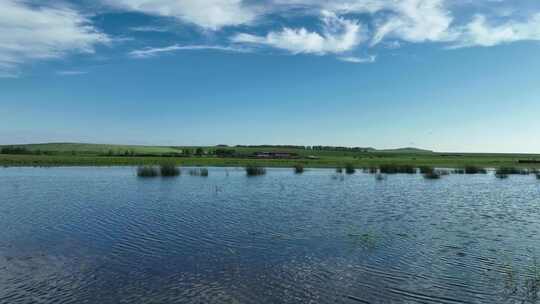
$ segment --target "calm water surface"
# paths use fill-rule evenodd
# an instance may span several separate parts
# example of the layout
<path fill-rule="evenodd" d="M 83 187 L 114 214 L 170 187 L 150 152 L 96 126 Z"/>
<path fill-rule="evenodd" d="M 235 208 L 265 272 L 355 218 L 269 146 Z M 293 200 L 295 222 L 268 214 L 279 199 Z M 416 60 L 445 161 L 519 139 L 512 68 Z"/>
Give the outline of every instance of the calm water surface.
<path fill-rule="evenodd" d="M 135 168 L 0 168 L 0 303 L 344 303 L 537 303 L 540 287 L 540 182 L 530 176 L 517 176 L 501 181 L 490 175 L 444 177 L 440 180 L 425 180 L 419 175 L 396 175 L 379 182 L 372 175 L 360 174 L 335 179 L 332 170 L 310 170 L 298 176 L 289 169 L 270 169 L 266 176 L 248 178 L 241 169 L 212 168 L 208 178 L 185 175 L 170 179 L 142 179 L 135 177 Z"/>

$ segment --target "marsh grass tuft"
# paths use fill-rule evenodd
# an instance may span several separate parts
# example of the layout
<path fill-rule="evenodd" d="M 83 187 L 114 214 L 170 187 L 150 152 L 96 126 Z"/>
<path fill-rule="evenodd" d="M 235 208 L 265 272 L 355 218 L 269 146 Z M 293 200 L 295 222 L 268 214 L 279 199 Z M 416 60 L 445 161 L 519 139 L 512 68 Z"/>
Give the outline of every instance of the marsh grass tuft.
<path fill-rule="evenodd" d="M 146 178 L 147 177 L 155 177 L 159 176 L 159 172 L 157 168 L 152 166 L 139 166 L 137 169 L 137 176 Z"/>
<path fill-rule="evenodd" d="M 423 174 L 423 176 L 425 179 L 434 180 L 439 179 L 441 178 L 441 174 L 439 172 L 435 171 L 432 172 Z"/>
<path fill-rule="evenodd" d="M 429 166 L 421 166 L 419 169 L 420 173 L 423 174 L 432 173 L 434 172 L 434 168 Z"/>
<path fill-rule="evenodd" d="M 294 166 L 294 170 L 295 174 L 302 174 L 304 171 L 304 165 L 302 164 L 297 164 Z"/>
<path fill-rule="evenodd" d="M 464 167 L 464 173 L 467 174 L 487 174 L 487 170 L 484 168 L 483 168 L 476 166 L 470 165 L 468 165 Z"/>
<path fill-rule="evenodd" d="M 377 174 L 378 172 L 378 168 L 376 167 L 365 167 L 361 170 L 365 173 L 373 174 Z"/>
<path fill-rule="evenodd" d="M 375 176 L 376 181 L 382 181 L 386 180 L 386 176 L 382 174 L 378 173 Z"/>
<path fill-rule="evenodd" d="M 181 173 L 180 169 L 173 164 L 163 164 L 161 165 L 160 166 L 160 173 L 162 177 L 175 177 L 180 175 Z"/>
<path fill-rule="evenodd" d="M 380 173 L 391 174 L 396 174 L 400 173 L 409 174 L 416 174 L 417 170 L 414 166 L 410 165 L 404 165 L 388 164 L 384 164 L 379 166 L 379 169 Z"/>
<path fill-rule="evenodd" d="M 420 169 L 422 174 L 425 179 L 434 180 L 439 179 L 444 175 L 448 175 L 449 173 L 448 171 L 442 170 L 437 170 L 432 167 L 423 167 Z"/>
<path fill-rule="evenodd" d="M 192 176 L 196 176 L 207 177 L 209 176 L 209 172 L 207 168 L 193 168 L 189 170 L 189 174 Z"/>
<path fill-rule="evenodd" d="M 454 174 L 465 174 L 465 169 L 463 168 L 455 168 L 454 170 L 453 168 L 451 172 Z"/>
<path fill-rule="evenodd" d="M 353 164 L 346 164 L 345 169 L 345 173 L 348 174 L 353 174 L 357 171 L 356 170 Z"/>
<path fill-rule="evenodd" d="M 338 167 L 337 169 L 336 167 L 336 173 L 340 174 L 343 173 L 343 168 L 342 167 Z"/>
<path fill-rule="evenodd" d="M 245 168 L 247 176 L 258 176 L 266 174 L 266 169 L 262 167 L 255 165 L 249 165 L 245 167 Z"/>
<path fill-rule="evenodd" d="M 496 177 L 502 179 L 508 178 L 511 175 L 527 175 L 531 174 L 532 171 L 528 169 L 519 168 L 511 167 L 501 167 L 496 169 L 495 174 Z"/>

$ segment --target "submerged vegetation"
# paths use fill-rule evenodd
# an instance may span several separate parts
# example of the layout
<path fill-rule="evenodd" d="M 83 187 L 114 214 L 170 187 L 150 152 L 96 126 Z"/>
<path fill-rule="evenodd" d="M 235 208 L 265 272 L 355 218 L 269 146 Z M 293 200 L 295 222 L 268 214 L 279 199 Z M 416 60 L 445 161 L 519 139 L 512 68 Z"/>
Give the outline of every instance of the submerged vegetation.
<path fill-rule="evenodd" d="M 431 167 L 422 167 L 421 170 L 424 178 L 427 179 L 433 180 L 436 179 L 440 179 L 442 174 L 438 171 Z"/>
<path fill-rule="evenodd" d="M 296 164 L 294 167 L 294 172 L 297 174 L 302 174 L 304 171 L 304 165 L 302 164 Z"/>
<path fill-rule="evenodd" d="M 536 174 L 536 169 L 531 169 L 512 167 L 500 167 L 496 169 L 495 174 L 496 177 L 502 179 L 508 178 L 511 175 L 523 175 Z"/>
<path fill-rule="evenodd" d="M 266 174 L 266 169 L 263 167 L 255 165 L 249 165 L 245 167 L 245 169 L 247 176 L 258 176 Z"/>
<path fill-rule="evenodd" d="M 160 173 L 162 177 L 172 177 L 179 176 L 181 173 L 180 169 L 173 164 L 162 164 L 160 167 Z"/>
<path fill-rule="evenodd" d="M 205 177 L 209 176 L 209 172 L 207 168 L 193 168 L 189 170 L 189 174 L 192 176 L 198 176 Z"/>
<path fill-rule="evenodd" d="M 486 174 L 487 172 L 488 171 L 484 168 L 483 168 L 476 166 L 470 165 L 468 165 L 464 167 L 464 173 L 467 174 Z"/>
<path fill-rule="evenodd" d="M 404 165 L 388 164 L 384 164 L 379 166 L 380 173 L 389 174 L 396 174 L 400 173 L 411 174 L 416 174 L 417 170 L 414 166 L 410 165 Z"/>
<path fill-rule="evenodd" d="M 348 163 L 347 165 L 346 163 L 345 169 L 345 173 L 348 174 L 353 174 L 357 171 L 356 170 L 353 164 Z"/>
<path fill-rule="evenodd" d="M 159 172 L 157 168 L 152 166 L 141 166 L 137 168 L 137 176 L 140 177 L 155 177 L 159 176 Z"/>

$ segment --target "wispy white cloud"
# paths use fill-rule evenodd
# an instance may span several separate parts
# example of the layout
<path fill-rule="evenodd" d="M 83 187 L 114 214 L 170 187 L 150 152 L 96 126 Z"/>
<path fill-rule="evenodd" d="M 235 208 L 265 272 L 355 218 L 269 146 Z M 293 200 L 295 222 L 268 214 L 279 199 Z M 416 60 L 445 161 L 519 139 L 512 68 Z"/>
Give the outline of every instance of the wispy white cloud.
<path fill-rule="evenodd" d="M 372 56 L 363 57 L 351 56 L 339 57 L 337 58 L 341 61 L 353 63 L 374 63 L 376 60 L 376 56 L 374 55 L 370 55 Z"/>
<path fill-rule="evenodd" d="M 75 76 L 87 74 L 89 73 L 87 71 L 73 70 L 65 70 L 61 71 L 57 71 L 56 74 L 62 76 Z"/>
<path fill-rule="evenodd" d="M 540 13 L 538 13 L 523 21 L 517 21 L 511 20 L 498 24 L 494 23 L 490 23 L 484 15 L 476 15 L 470 23 L 459 29 L 459 38 L 451 48 L 469 47 L 476 46 L 488 47 L 500 44 L 521 41 L 536 41 L 540 40 Z"/>
<path fill-rule="evenodd" d="M 388 1 L 380 8 L 390 11 L 389 16 L 375 19 L 376 29 L 372 39 L 372 45 L 376 45 L 387 37 L 415 43 L 430 41 L 431 42 L 441 42 L 454 40 L 455 37 L 450 29 L 453 19 L 451 12 L 446 8 L 443 0 L 404 0 L 400 1 Z"/>
<path fill-rule="evenodd" d="M 172 17 L 182 21 L 194 24 L 206 29 L 213 30 L 217 30 L 226 26 L 232 26 L 244 24 L 248 24 L 255 20 L 258 14 L 258 8 L 246 4 L 241 0 L 103 0 L 116 7 L 158 16 Z"/>
<path fill-rule="evenodd" d="M 168 32 L 170 29 L 166 27 L 160 26 L 138 26 L 134 27 L 130 27 L 129 30 L 136 32 Z"/>
<path fill-rule="evenodd" d="M 346 19 L 342 17 L 338 17 L 335 13 L 324 11 L 322 18 L 322 33 L 309 31 L 304 28 L 284 28 L 280 31 L 274 31 L 270 32 L 265 36 L 260 36 L 243 33 L 235 35 L 232 39 L 233 43 L 244 44 L 253 44 L 264 45 L 288 51 L 294 54 L 302 53 L 324 55 L 324 54 L 333 53 L 337 54 L 349 51 L 353 49 L 360 44 L 364 37 L 365 31 L 358 21 Z"/>
<path fill-rule="evenodd" d="M 140 50 L 136 50 L 129 52 L 129 56 L 135 58 L 148 58 L 157 56 L 161 54 L 180 51 L 199 50 L 210 50 L 230 52 L 238 52 L 245 53 L 250 51 L 249 49 L 245 48 L 229 46 L 205 45 L 184 45 L 184 46 L 175 44 L 177 45 L 173 45 L 165 47 L 150 47 Z"/>
<path fill-rule="evenodd" d="M 25 1 L 11 0 L 1 0 L 0 5 L 0 77 L 13 77 L 19 75 L 19 66 L 33 60 L 59 58 L 73 52 L 84 53 L 93 53 L 96 45 L 109 43 L 111 39 L 91 25 L 90 21 L 76 11 L 65 7 L 31 7 Z"/>

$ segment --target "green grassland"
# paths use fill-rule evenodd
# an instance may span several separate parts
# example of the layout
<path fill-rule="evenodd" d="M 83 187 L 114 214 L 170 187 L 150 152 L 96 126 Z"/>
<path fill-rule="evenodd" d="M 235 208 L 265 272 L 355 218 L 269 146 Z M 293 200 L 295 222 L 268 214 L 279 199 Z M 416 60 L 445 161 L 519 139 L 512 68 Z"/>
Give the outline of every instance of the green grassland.
<path fill-rule="evenodd" d="M 348 150 L 315 150 L 290 147 L 185 147 L 85 144 L 70 143 L 53 143 L 49 144 L 38 144 L 10 146 L 24 149 L 24 153 L 0 153 L 0 166 L 131 166 L 167 163 L 173 163 L 184 166 L 226 166 L 237 167 L 252 164 L 270 167 L 292 167 L 296 164 L 301 163 L 308 167 L 332 168 L 351 164 L 358 168 L 369 167 L 388 164 L 456 168 L 472 165 L 486 168 L 507 167 L 540 167 L 540 163 L 534 164 L 521 164 L 518 160 L 540 160 L 540 155 L 526 154 L 490 154 L 468 153 L 438 153 L 430 151 L 410 148 L 391 150 L 378 150 L 367 148 L 358 151 Z M 295 153 L 297 157 L 290 159 L 259 159 L 253 157 L 253 153 L 262 151 L 269 152 L 286 152 Z M 215 155 L 218 150 L 231 152 L 230 155 Z M 196 154 L 197 150 L 204 152 Z"/>

